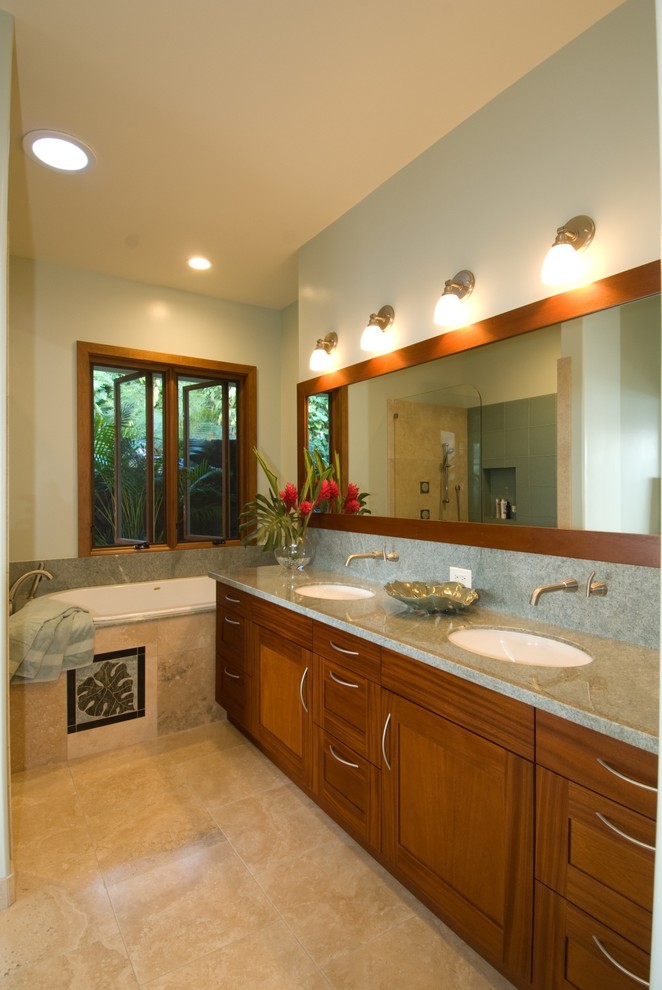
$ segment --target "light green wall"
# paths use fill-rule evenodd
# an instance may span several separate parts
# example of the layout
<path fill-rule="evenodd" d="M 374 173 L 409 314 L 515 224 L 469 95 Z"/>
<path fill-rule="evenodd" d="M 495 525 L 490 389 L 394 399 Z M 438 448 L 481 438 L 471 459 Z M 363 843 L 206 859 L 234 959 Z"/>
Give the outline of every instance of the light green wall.
<path fill-rule="evenodd" d="M 278 465 L 291 442 L 284 444 L 281 423 L 284 390 L 281 385 L 281 316 L 279 311 L 224 302 L 184 292 L 164 289 L 42 262 L 11 259 L 10 271 L 9 422 L 10 439 L 9 552 L 11 561 L 77 556 L 76 436 L 75 342 L 79 340 L 254 365 L 258 367 L 258 436 L 260 445 Z M 293 317 L 290 313 L 288 339 L 292 338 Z"/>
<path fill-rule="evenodd" d="M 437 335 L 431 316 L 445 280 L 465 266 L 475 272 L 476 287 L 467 307 L 470 322 L 504 312 L 551 294 L 539 279 L 540 265 L 558 227 L 579 212 L 595 218 L 597 235 L 586 257 L 591 280 L 659 258 L 659 163 L 654 0 L 630 0 L 468 119 L 310 242 L 300 251 L 300 379 L 309 379 L 308 361 L 315 339 L 333 328 L 339 335 L 336 367 L 349 366 L 365 358 L 358 341 L 369 314 L 388 302 L 395 308 L 394 348 Z M 440 103 L 452 98 L 452 93 L 439 92 Z"/>

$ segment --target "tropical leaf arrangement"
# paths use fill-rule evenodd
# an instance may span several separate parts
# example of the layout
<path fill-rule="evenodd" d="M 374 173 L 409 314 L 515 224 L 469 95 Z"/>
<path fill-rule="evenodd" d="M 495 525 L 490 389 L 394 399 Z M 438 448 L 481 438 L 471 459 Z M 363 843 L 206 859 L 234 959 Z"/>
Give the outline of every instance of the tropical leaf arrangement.
<path fill-rule="evenodd" d="M 327 464 L 318 452 L 304 449 L 305 479 L 300 491 L 291 481 L 281 487 L 275 474 L 269 467 L 263 455 L 254 447 L 254 453 L 268 481 L 269 489 L 268 495 L 257 493 L 254 499 L 246 504 L 241 514 L 239 527 L 244 545 L 250 542 L 262 543 L 265 551 L 273 550 L 284 542 L 292 543 L 304 535 L 313 513 L 370 514 L 366 505 L 367 493 L 360 492 L 357 485 L 349 483 L 343 495 L 341 488 L 339 458 L 336 452 L 332 463 Z"/>

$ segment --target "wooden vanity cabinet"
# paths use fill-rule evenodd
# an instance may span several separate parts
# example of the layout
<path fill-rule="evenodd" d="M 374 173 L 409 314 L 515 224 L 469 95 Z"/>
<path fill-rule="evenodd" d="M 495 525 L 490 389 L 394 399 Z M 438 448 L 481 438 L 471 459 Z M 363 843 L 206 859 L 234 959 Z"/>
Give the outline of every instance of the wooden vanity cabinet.
<path fill-rule="evenodd" d="M 255 666 L 255 708 L 254 735 L 258 743 L 270 757 L 291 779 L 305 790 L 310 791 L 312 786 L 313 753 L 312 688 L 312 619 L 255 597 L 252 602 L 251 652 Z"/>
<path fill-rule="evenodd" d="M 216 592 L 216 680 L 215 699 L 226 711 L 229 718 L 249 733 L 253 734 L 255 709 L 254 692 L 253 664 L 250 643 L 250 603 L 253 597 L 218 581 Z"/>
<path fill-rule="evenodd" d="M 378 851 L 380 844 L 379 720 L 380 706 L 380 648 L 372 643 L 315 621 L 313 629 L 314 673 L 314 791 L 317 802 L 347 831 L 368 847 Z"/>
<path fill-rule="evenodd" d="M 657 757 L 647 752 L 547 713 L 536 713 L 537 764 L 536 795 L 536 870 L 535 985 L 543 990 L 572 987 L 581 990 L 633 988 L 648 979 L 652 911 Z"/>
<path fill-rule="evenodd" d="M 519 986 L 530 986 L 532 956 L 534 731 L 532 708 L 528 706 L 389 651 L 382 650 L 382 666 L 383 718 L 382 799 L 382 851 L 393 872 L 469 943 Z"/>

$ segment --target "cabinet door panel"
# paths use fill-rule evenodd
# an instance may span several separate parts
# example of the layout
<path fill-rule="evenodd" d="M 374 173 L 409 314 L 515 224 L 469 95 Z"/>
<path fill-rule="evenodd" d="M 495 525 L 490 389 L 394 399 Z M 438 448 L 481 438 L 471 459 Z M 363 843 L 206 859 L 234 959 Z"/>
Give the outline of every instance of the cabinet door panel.
<path fill-rule="evenodd" d="M 383 840 L 386 857 L 467 941 L 512 973 L 526 979 L 530 978 L 533 856 L 533 765 L 499 746 L 400 697 L 386 695 L 387 713 L 391 715 L 385 752 L 391 767 L 383 766 Z"/>
<path fill-rule="evenodd" d="M 310 787 L 312 742 L 311 691 L 310 676 L 312 656 L 309 651 L 293 642 L 259 626 L 253 626 L 254 651 L 258 673 L 256 737 L 278 765 L 296 781 L 306 788 Z"/>

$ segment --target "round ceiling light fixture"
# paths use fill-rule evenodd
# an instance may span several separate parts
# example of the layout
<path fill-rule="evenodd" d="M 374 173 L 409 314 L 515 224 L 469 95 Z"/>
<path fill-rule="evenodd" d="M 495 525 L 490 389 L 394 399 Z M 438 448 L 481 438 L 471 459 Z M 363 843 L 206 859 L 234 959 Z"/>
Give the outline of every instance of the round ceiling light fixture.
<path fill-rule="evenodd" d="M 40 129 L 28 132 L 23 139 L 23 148 L 28 155 L 41 164 L 56 170 L 66 172 L 78 172 L 92 167 L 95 162 L 95 158 L 91 150 L 80 140 L 67 134 L 51 130 Z"/>
<path fill-rule="evenodd" d="M 201 271 L 205 270 L 209 270 L 212 266 L 211 262 L 207 258 L 200 256 L 196 256 L 188 259 L 187 263 L 190 268 Z"/>

